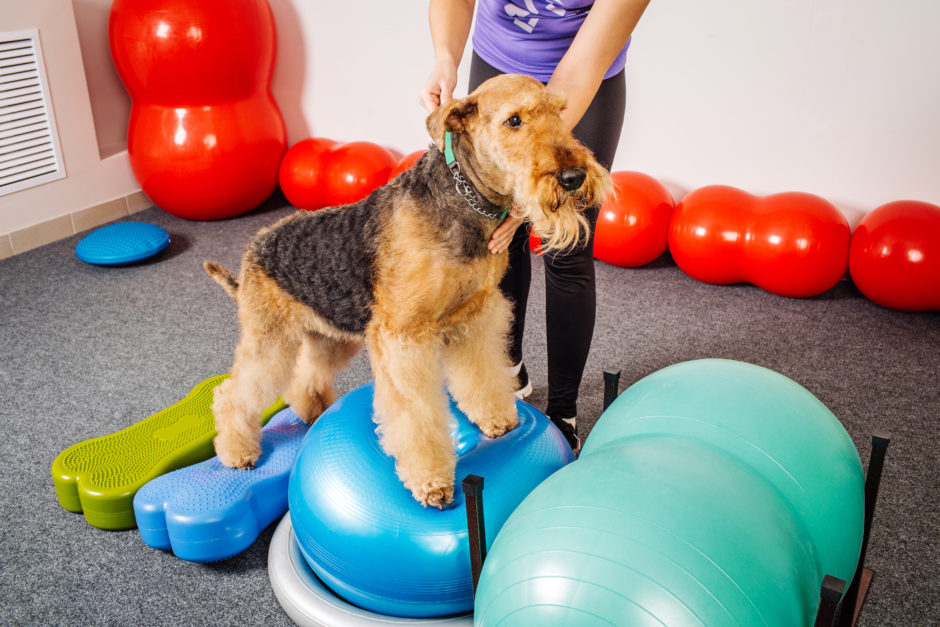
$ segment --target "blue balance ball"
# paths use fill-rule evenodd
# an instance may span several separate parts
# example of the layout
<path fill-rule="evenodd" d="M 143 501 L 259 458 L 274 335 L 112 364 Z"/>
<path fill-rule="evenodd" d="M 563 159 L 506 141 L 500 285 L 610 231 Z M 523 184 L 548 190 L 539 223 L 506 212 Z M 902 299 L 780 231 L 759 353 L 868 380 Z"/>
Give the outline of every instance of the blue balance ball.
<path fill-rule="evenodd" d="M 458 458 L 453 509 L 427 508 L 417 503 L 395 474 L 394 461 L 381 450 L 372 417 L 374 385 L 368 384 L 345 395 L 319 418 L 305 438 L 290 479 L 288 493 L 289 509 L 298 544 L 310 568 L 335 592 L 355 605 L 378 613 L 406 617 L 431 617 L 470 612 L 473 601 L 465 499 L 459 483 L 470 473 L 484 478 L 485 535 L 490 545 L 503 523 L 522 499 L 547 477 L 574 459 L 565 439 L 544 415 L 526 403 L 518 402 L 519 427 L 495 440 L 485 437 L 451 401 L 450 410 L 454 420 L 454 439 Z"/>
<path fill-rule="evenodd" d="M 475 605 L 475 625 L 643 625 L 647 624 L 780 625 L 813 624 L 822 580 L 826 574 L 850 581 L 858 561 L 863 527 L 864 476 L 855 446 L 836 418 L 814 395 L 784 376 L 753 365 L 724 360 L 701 360 L 678 364 L 652 374 L 626 390 L 599 419 L 576 462 L 559 471 L 530 494 L 502 527 L 483 568 Z"/>

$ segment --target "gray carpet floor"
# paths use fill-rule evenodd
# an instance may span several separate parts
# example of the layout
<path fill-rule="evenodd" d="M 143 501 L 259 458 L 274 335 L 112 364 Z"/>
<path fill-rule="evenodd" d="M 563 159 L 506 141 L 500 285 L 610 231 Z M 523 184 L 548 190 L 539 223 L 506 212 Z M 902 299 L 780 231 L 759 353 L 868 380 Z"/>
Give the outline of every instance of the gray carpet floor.
<path fill-rule="evenodd" d="M 256 230 L 289 212 L 280 198 L 247 215 L 219 222 L 188 222 L 152 208 L 131 218 L 163 225 L 172 235 L 172 246 L 151 261 L 122 268 L 97 267 L 77 261 L 73 249 L 81 235 L 0 261 L 0 446 L 3 462 L 0 487 L 0 625 L 289 625 L 267 581 L 266 560 L 273 525 L 245 553 L 218 564 L 196 565 L 144 546 L 136 531 L 99 531 L 57 505 L 50 474 L 51 461 L 70 444 L 120 430 L 180 400 L 196 383 L 227 370 L 238 333 L 233 302 L 202 272 L 201 261 L 211 257 L 235 269 L 246 241 Z M 750 286 L 710 286 L 685 276 L 666 256 L 644 268 L 627 270 L 597 263 L 599 301 L 596 334 L 581 393 L 580 428 L 583 438 L 602 411 L 604 368 L 622 369 L 622 387 L 672 363 L 706 357 L 738 359 L 776 370 L 811 390 L 840 418 L 867 465 L 872 431 L 881 429 L 892 433 L 867 564 L 876 574 L 860 625 L 940 625 L 940 338 L 940 313 L 907 314 L 884 309 L 866 300 L 848 280 L 815 299 L 786 299 Z M 525 360 L 536 389 L 531 401 L 542 408 L 545 400 L 544 287 L 536 260 Z M 365 354 L 359 356 L 337 381 L 342 393 L 372 379 Z"/>

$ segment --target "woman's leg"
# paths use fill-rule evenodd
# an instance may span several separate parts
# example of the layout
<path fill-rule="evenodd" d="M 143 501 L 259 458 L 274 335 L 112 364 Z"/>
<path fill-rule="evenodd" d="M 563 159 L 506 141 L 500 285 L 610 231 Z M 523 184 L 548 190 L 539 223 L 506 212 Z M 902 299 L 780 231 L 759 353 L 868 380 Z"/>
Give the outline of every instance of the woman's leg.
<path fill-rule="evenodd" d="M 593 257 L 593 231 L 598 215 L 598 208 L 594 207 L 585 211 L 592 229 L 588 242 L 577 249 L 563 254 L 544 256 L 546 295 L 546 317 L 548 372 L 548 398 L 546 414 L 555 419 L 576 418 L 578 392 L 593 336 L 596 306 L 595 273 Z"/>
<path fill-rule="evenodd" d="M 595 323 L 596 297 L 593 251 L 594 231 L 599 209 L 595 207 L 586 211 L 591 227 L 590 235 L 585 245 L 563 255 L 545 255 L 546 291 L 546 313 L 549 393 L 546 413 L 556 420 L 576 417 L 578 392 L 591 343 Z M 622 72 L 603 82 L 593 102 L 574 131 L 575 136 L 594 153 L 599 162 L 609 170 L 613 162 L 623 123 L 625 102 L 625 78 Z"/>
<path fill-rule="evenodd" d="M 592 229 L 586 244 L 566 254 L 545 257 L 546 289 L 546 314 L 549 384 L 547 414 L 557 420 L 576 417 L 578 392 L 593 335 L 596 306 L 596 298 L 593 253 L 593 232 L 599 210 L 595 207 L 586 212 Z M 621 72 L 602 83 L 594 100 L 574 131 L 574 135 L 593 152 L 600 163 L 609 170 L 612 165 L 623 124 L 625 103 L 625 74 Z M 511 360 L 517 365 L 522 359 L 522 342 L 528 293 L 531 277 L 531 265 L 528 246 L 529 228 L 526 224 L 516 232 L 509 248 L 509 266 L 500 287 L 512 304 L 514 320 L 511 333 Z M 500 72 L 473 53 L 470 72 L 469 91 Z"/>

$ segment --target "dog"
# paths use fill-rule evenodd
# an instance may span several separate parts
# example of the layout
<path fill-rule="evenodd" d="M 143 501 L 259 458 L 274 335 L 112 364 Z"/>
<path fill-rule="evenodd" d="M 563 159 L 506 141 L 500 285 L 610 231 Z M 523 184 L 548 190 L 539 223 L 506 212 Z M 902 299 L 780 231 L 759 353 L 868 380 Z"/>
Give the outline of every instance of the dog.
<path fill-rule="evenodd" d="M 395 459 L 398 478 L 421 505 L 442 508 L 452 504 L 456 461 L 445 386 L 467 417 L 492 439 L 516 427 L 517 419 L 508 351 L 511 308 L 497 286 L 507 266 L 507 253 L 492 255 L 486 245 L 510 208 L 517 218 L 531 222 L 547 253 L 572 247 L 588 236 L 583 209 L 600 204 L 610 186 L 609 174 L 564 127 L 559 115 L 566 102 L 533 78 L 503 74 L 487 81 L 467 97 L 450 101 L 429 116 L 425 124 L 434 143 L 413 167 L 357 203 L 310 212 L 300 211 L 259 232 L 247 246 L 238 276 L 213 261 L 205 261 L 205 270 L 237 301 L 241 332 L 229 378 L 217 388 L 213 402 L 216 429 L 215 450 L 222 464 L 232 468 L 251 468 L 261 453 L 259 415 L 279 394 L 305 421 L 312 422 L 335 400 L 334 375 L 366 345 L 375 379 L 374 418 L 383 450 Z"/>

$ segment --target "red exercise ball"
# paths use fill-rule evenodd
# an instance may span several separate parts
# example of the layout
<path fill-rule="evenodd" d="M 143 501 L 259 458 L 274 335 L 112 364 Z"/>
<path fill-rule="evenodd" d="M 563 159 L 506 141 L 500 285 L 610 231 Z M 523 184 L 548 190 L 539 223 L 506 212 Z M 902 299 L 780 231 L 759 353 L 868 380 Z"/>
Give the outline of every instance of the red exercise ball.
<path fill-rule="evenodd" d="M 266 0 L 113 0 L 110 13 L 109 40 L 114 64 L 132 100 L 128 134 L 128 158 L 142 190 L 161 208 L 179 217 L 204 220 L 231 217 L 257 207 L 276 189 L 279 166 L 286 144 L 283 119 L 270 91 L 275 52 L 275 25 Z"/>
<path fill-rule="evenodd" d="M 611 174 L 613 189 L 600 209 L 594 236 L 594 257 L 607 263 L 622 267 L 638 267 L 650 263 L 666 251 L 669 221 L 675 206 L 673 196 L 655 178 L 639 172 L 619 171 Z"/>
<path fill-rule="evenodd" d="M 396 166 L 392 170 L 389 175 L 389 182 L 398 176 L 398 175 L 411 168 L 427 151 L 425 148 L 411 153 L 405 156 L 397 162 Z"/>
<path fill-rule="evenodd" d="M 843 277 L 847 269 L 850 229 L 844 215 L 825 199 L 811 194 L 790 191 L 761 198 L 728 186 L 707 186 L 691 192 L 677 204 L 670 223 L 668 243 L 671 254 L 679 267 L 691 277 L 707 283 L 722 284 L 748 282 L 775 294 L 791 297 L 809 297 L 828 291 Z"/>
<path fill-rule="evenodd" d="M 324 158 L 336 145 L 335 141 L 325 138 L 308 138 L 297 143 L 288 150 L 281 163 L 279 173 L 279 180 L 282 191 L 289 202 L 298 209 L 315 210 L 329 205 L 325 191 Z"/>
<path fill-rule="evenodd" d="M 882 306 L 903 311 L 940 311 L 940 206 L 918 201 L 895 201 L 876 208 L 861 220 L 852 236 L 849 258 L 849 268 L 852 279 L 866 297 Z"/>
<path fill-rule="evenodd" d="M 346 143 L 336 147 L 323 157 L 325 193 L 329 206 L 335 206 L 352 203 L 364 198 L 377 188 L 387 183 L 390 173 L 396 164 L 396 159 L 390 151 L 374 143 L 362 141 Z"/>
<path fill-rule="evenodd" d="M 542 244 L 542 240 L 541 236 L 534 231 L 530 230 L 529 241 L 529 246 L 531 251 L 538 255 L 543 255 Z"/>

